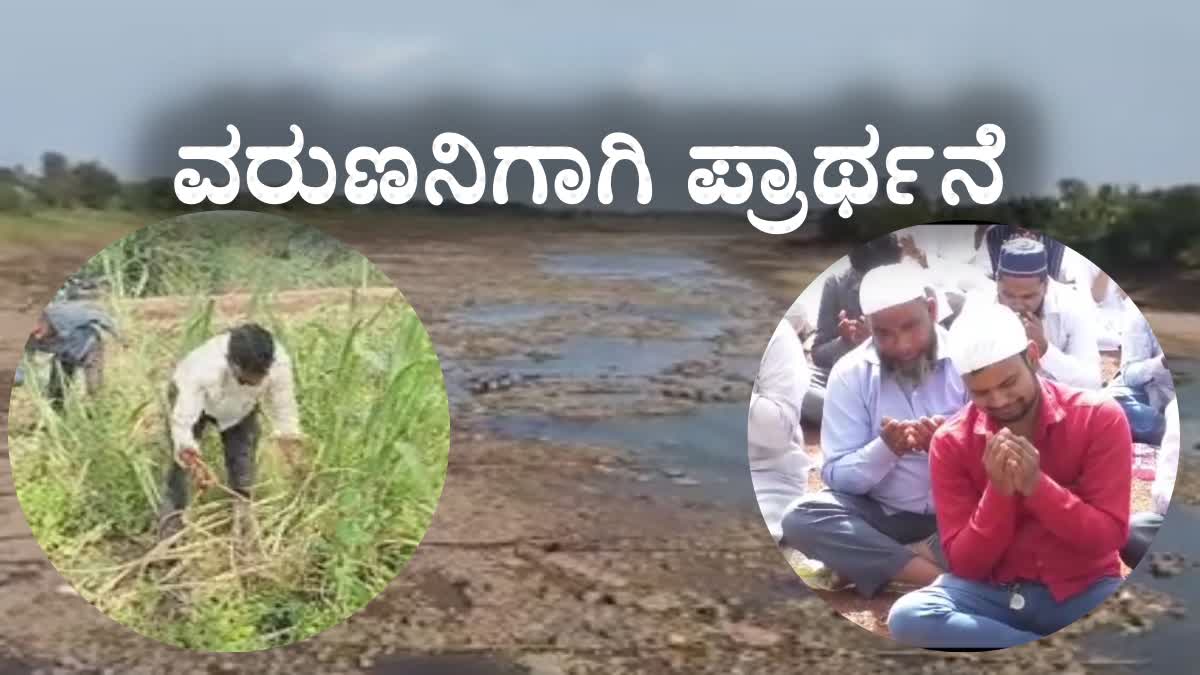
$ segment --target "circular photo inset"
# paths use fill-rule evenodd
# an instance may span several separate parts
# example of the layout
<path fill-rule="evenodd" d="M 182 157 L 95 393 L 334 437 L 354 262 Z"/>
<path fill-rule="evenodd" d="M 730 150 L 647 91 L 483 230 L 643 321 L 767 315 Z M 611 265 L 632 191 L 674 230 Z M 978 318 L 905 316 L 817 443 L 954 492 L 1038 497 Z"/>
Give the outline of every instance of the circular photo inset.
<path fill-rule="evenodd" d="M 796 301 L 767 343 L 747 418 L 752 482 L 768 529 L 801 579 L 847 619 L 911 648 L 983 651 L 1016 646 L 1050 635 L 1082 618 L 1113 594 L 1147 552 L 1168 508 L 1180 455 L 1179 410 L 1169 360 L 1142 313 L 1112 278 L 1082 255 L 1041 232 L 1003 224 L 929 224 L 907 228 L 858 246 L 815 280 Z"/>
<path fill-rule="evenodd" d="M 405 297 L 367 259 L 316 229 L 256 213 L 224 211 L 189 215 L 140 229 L 94 256 L 41 313 L 26 344 L 10 402 L 9 443 L 16 494 L 32 532 L 54 566 L 83 598 L 126 627 L 170 645 L 209 652 L 255 651 L 301 641 L 343 621 L 371 601 L 401 571 L 425 534 L 441 494 L 448 459 L 449 411 L 441 369 L 429 336 Z"/>

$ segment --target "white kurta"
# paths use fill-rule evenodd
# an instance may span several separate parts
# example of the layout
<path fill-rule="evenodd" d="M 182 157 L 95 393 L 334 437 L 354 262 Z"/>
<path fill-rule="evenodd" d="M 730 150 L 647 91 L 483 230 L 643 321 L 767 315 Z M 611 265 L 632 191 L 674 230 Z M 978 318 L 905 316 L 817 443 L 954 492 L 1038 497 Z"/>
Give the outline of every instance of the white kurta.
<path fill-rule="evenodd" d="M 751 397 L 748 419 L 748 446 L 751 475 L 758 502 L 769 530 L 777 542 L 782 538 L 782 520 L 788 505 L 805 494 L 809 472 L 814 464 L 805 451 L 804 437 L 800 423 L 802 402 L 809 383 L 810 373 L 801 342 L 789 321 L 783 320 L 778 325 L 765 351 Z"/>
<path fill-rule="evenodd" d="M 1150 488 L 1155 512 L 1164 516 L 1168 508 L 1176 479 L 1180 452 L 1181 439 L 1178 400 L 1173 398 L 1165 409 L 1166 426 L 1164 435 L 1158 452 L 1155 479 Z"/>

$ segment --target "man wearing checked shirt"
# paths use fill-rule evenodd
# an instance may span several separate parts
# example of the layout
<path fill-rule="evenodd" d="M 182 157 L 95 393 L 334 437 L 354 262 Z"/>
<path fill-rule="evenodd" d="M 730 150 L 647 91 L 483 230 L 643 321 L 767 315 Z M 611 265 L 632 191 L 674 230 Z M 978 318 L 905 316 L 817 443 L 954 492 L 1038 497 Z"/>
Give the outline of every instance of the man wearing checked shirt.
<path fill-rule="evenodd" d="M 911 262 L 878 267 L 864 276 L 860 288 L 860 303 L 870 325 L 870 338 L 837 362 L 831 371 L 824 405 L 821 441 L 824 459 L 821 475 L 827 489 L 795 501 L 784 516 L 782 544 L 822 564 L 825 571 L 805 577 L 805 583 L 822 590 L 834 590 L 851 584 L 862 597 L 871 597 L 891 583 L 920 587 L 932 582 L 944 570 L 930 487 L 928 449 L 931 436 L 942 422 L 967 404 L 966 387 L 946 353 L 947 331 L 938 324 L 937 305 L 923 270 Z"/>

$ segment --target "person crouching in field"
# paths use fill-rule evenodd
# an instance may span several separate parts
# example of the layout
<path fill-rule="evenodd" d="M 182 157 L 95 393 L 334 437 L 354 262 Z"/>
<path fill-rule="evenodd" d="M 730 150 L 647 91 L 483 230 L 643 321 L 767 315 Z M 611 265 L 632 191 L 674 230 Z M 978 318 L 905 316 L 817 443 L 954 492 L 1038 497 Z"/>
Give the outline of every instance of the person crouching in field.
<path fill-rule="evenodd" d="M 936 431 L 931 443 L 931 482 L 941 540 L 949 570 L 931 585 L 904 596 L 893 605 L 887 622 L 893 638 L 903 644 L 933 649 L 998 649 L 1020 645 L 1052 634 L 1083 617 L 1116 591 L 1122 580 L 1119 554 L 1130 533 L 1133 447 L 1128 422 L 1119 404 L 1105 393 L 1078 389 L 1038 375 L 1040 352 L 1016 312 L 1002 305 L 992 303 L 963 314 L 951 330 L 951 354 L 973 401 Z"/>
<path fill-rule="evenodd" d="M 47 395 L 54 410 L 62 413 L 67 390 L 73 382 L 77 372 L 82 370 L 88 395 L 95 395 L 102 388 L 105 350 L 103 332 L 117 337 L 116 326 L 110 317 L 99 309 L 78 302 L 64 302 L 48 305 L 40 316 L 23 350 L 27 356 L 39 352 L 52 354 L 51 369 Z M 13 384 L 22 385 L 25 379 L 24 368 L 18 367 Z"/>
<path fill-rule="evenodd" d="M 188 503 L 188 475 L 203 484 L 206 472 L 199 463 L 199 440 L 208 425 L 216 426 L 222 439 L 229 487 L 244 499 L 236 500 L 234 510 L 235 538 L 241 539 L 252 524 L 248 522 L 250 490 L 255 480 L 256 454 L 260 431 L 260 401 L 266 399 L 276 429 L 275 438 L 289 461 L 294 463 L 296 446 L 303 438 L 294 391 L 292 366 L 289 356 L 268 331 L 255 323 L 247 323 L 212 338 L 184 358 L 175 370 L 167 392 L 170 407 L 169 432 L 175 458 L 168 471 L 160 512 L 159 539 L 170 538 L 182 528 L 182 511 Z"/>

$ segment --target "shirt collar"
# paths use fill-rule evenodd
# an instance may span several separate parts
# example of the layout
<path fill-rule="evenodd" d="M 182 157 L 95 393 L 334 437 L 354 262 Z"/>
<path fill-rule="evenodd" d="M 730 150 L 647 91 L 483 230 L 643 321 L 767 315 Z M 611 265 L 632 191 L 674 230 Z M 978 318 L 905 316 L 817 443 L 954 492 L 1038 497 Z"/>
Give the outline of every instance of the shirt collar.
<path fill-rule="evenodd" d="M 1039 376 L 1037 377 L 1042 393 L 1038 425 L 1035 436 L 1041 437 L 1049 427 L 1062 421 L 1066 416 L 1066 411 L 1062 404 L 1059 388 L 1052 382 L 1046 378 Z M 975 422 L 973 432 L 979 435 L 995 434 L 1001 426 L 980 409 Z"/>
<path fill-rule="evenodd" d="M 935 357 L 935 361 L 938 362 L 950 359 L 947 349 L 948 341 L 948 331 L 940 324 L 935 324 L 936 346 Z M 864 342 L 862 346 L 864 350 L 864 358 L 869 362 L 876 365 L 880 365 L 881 361 L 878 353 L 874 345 L 874 340 L 872 336 Z"/>

